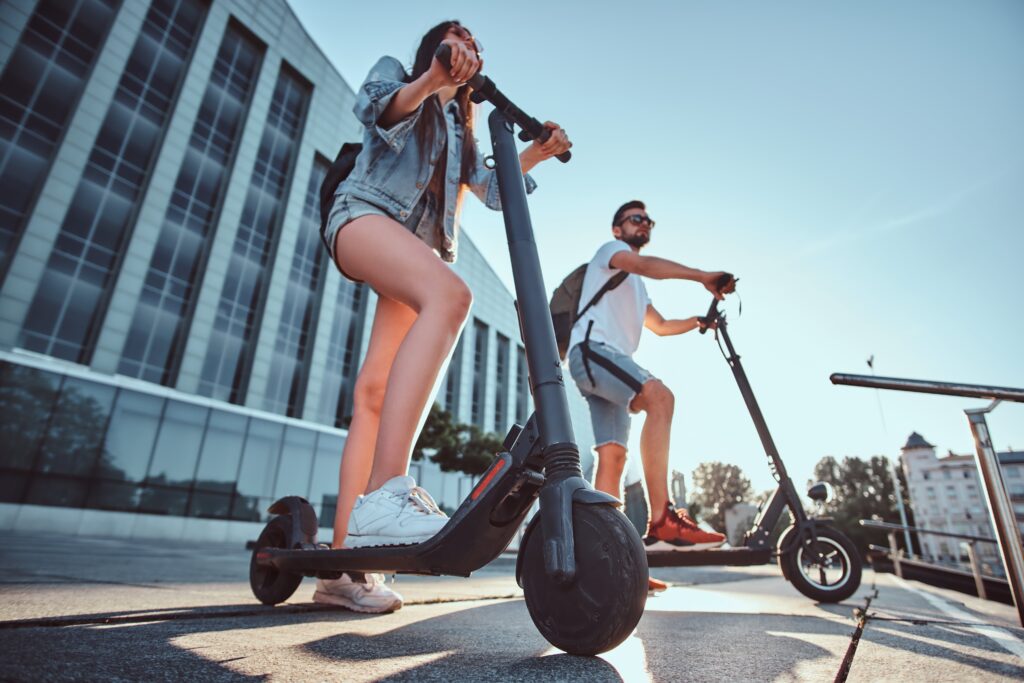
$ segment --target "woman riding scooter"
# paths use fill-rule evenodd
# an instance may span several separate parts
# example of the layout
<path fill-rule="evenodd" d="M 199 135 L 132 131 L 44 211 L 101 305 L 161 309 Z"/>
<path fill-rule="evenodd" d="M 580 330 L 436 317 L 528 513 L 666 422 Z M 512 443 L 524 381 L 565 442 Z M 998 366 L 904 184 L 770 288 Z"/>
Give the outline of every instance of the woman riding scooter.
<path fill-rule="evenodd" d="M 445 21 L 428 31 L 418 47 L 411 75 L 393 57 L 383 57 L 374 65 L 358 93 L 354 112 L 365 127 L 363 146 L 351 175 L 339 185 L 327 223 L 326 238 L 334 262 L 345 277 L 369 284 L 379 296 L 367 352 L 356 382 L 352 420 L 343 453 L 332 548 L 416 544 L 430 538 L 444 526 L 448 518 L 407 473 L 412 446 L 432 396 L 430 392 L 464 325 L 473 298 L 467 286 L 445 263 L 456 260 L 458 221 L 464 189 L 471 189 L 490 209 L 501 210 L 495 174 L 484 167 L 473 136 L 474 110 L 466 82 L 481 68 L 481 43 L 457 21 Z M 383 584 L 381 575 L 367 574 L 365 582 L 354 582 L 347 574 L 336 580 L 318 580 L 314 600 L 365 612 L 389 612 L 401 607 L 401 596 Z M 548 121 L 552 134 L 545 142 L 535 141 L 519 155 L 524 175 L 537 164 L 566 151 L 572 145 L 562 129 Z M 433 54 L 442 42 L 451 48 L 450 70 L 438 62 Z M 527 187 L 531 192 L 535 184 L 527 175 Z"/>

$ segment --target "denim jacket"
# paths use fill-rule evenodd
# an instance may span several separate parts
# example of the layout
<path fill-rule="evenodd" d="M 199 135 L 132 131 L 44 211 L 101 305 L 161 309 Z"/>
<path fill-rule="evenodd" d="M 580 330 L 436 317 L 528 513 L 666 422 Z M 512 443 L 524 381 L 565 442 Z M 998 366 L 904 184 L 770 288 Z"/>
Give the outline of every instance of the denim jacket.
<path fill-rule="evenodd" d="M 454 262 L 457 248 L 458 218 L 455 214 L 460 179 L 463 138 L 464 133 L 457 104 L 452 100 L 443 108 L 448 146 L 440 135 L 435 135 L 430 155 L 422 155 L 419 141 L 414 131 L 426 103 L 422 104 L 408 116 L 386 129 L 377 123 L 397 91 L 405 85 L 405 70 L 396 58 L 385 56 L 376 63 L 360 88 L 353 111 L 364 127 L 363 146 L 352 172 L 339 186 L 337 191 L 379 206 L 396 220 L 404 223 L 419 201 L 433 174 L 443 147 L 447 150 L 446 171 L 442 201 L 443 229 L 442 259 Z M 501 210 L 496 173 L 482 165 L 482 156 L 477 154 L 477 164 L 466 182 L 472 192 L 493 210 Z M 525 178 L 527 192 L 532 192 L 536 184 L 528 174 Z"/>

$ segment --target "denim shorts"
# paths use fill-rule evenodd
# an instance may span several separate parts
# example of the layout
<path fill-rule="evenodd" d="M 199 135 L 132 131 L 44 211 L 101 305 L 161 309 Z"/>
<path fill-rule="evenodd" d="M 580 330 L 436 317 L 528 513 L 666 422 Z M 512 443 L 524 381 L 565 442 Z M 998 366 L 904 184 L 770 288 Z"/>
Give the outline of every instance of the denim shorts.
<path fill-rule="evenodd" d="M 334 201 L 321 237 L 332 261 L 344 277 L 354 282 L 361 282 L 345 273 L 338 264 L 334 249 L 337 235 L 344 226 L 358 218 L 369 215 L 376 215 L 396 220 L 387 211 L 376 205 L 345 193 L 340 193 L 335 196 Z M 441 224 L 437 198 L 429 192 L 424 192 L 420 200 L 403 224 L 407 229 L 436 251 L 440 249 L 441 237 L 438 229 Z"/>
<path fill-rule="evenodd" d="M 570 373 L 589 406 L 596 448 L 613 442 L 627 448 L 630 427 L 629 405 L 645 382 L 654 378 L 651 373 L 638 365 L 628 356 L 603 343 L 589 342 L 591 353 L 588 362 L 584 363 L 583 345 L 579 344 L 572 348 L 568 355 Z"/>

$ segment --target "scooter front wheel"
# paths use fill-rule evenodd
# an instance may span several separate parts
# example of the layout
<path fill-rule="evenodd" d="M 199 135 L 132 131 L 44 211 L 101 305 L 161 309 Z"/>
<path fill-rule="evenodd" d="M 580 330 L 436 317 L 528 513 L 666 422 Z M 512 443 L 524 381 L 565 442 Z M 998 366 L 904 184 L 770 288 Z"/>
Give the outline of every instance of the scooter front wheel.
<path fill-rule="evenodd" d="M 262 531 L 256 543 L 250 562 L 250 585 L 255 597 L 265 604 L 274 605 L 285 601 L 295 592 L 304 577 L 300 574 L 294 574 L 280 571 L 274 567 L 257 563 L 257 554 L 264 548 L 291 548 L 291 516 L 281 515 L 272 519 Z"/>
<path fill-rule="evenodd" d="M 573 504 L 573 525 L 576 568 L 575 579 L 567 585 L 561 585 L 545 573 L 542 529 L 534 529 L 520 552 L 524 553 L 522 579 L 527 608 L 536 627 L 551 644 L 573 655 L 595 655 L 614 648 L 631 634 L 643 613 L 648 591 L 648 570 L 645 550 L 635 528 L 621 512 L 607 505 Z"/>
<path fill-rule="evenodd" d="M 797 527 L 791 527 L 782 536 L 778 547 L 786 550 L 779 555 L 778 561 L 784 575 L 799 592 L 814 600 L 827 603 L 836 603 L 851 597 L 860 586 L 862 574 L 862 563 L 860 555 L 853 543 L 842 532 L 827 526 L 819 526 L 816 530 L 816 540 L 795 538 L 798 533 Z"/>

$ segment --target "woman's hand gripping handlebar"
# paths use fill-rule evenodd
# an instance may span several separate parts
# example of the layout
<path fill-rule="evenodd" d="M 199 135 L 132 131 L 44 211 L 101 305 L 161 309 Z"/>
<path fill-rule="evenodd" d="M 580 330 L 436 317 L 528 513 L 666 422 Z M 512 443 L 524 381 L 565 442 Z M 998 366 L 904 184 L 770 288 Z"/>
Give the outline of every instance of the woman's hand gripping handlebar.
<path fill-rule="evenodd" d="M 722 314 L 718 309 L 720 299 L 714 296 L 705 317 L 700 318 L 700 334 L 705 334 L 708 329 L 713 329 Z M 735 283 L 739 280 L 730 273 L 723 273 L 718 279 L 715 284 L 715 288 L 722 293 L 730 293 L 735 291 Z"/>
<path fill-rule="evenodd" d="M 521 129 L 519 136 L 521 140 L 526 141 L 536 140 L 543 144 L 552 136 L 552 129 L 524 112 L 513 103 L 500 91 L 496 87 L 493 81 L 478 71 L 465 82 L 474 90 L 470 98 L 475 102 L 488 101 Z M 443 42 L 435 51 L 435 56 L 440 63 L 450 69 L 451 65 L 451 47 Z M 571 152 L 565 151 L 555 156 L 560 161 L 566 164 L 571 158 Z"/>

